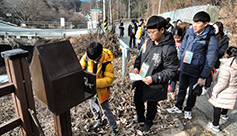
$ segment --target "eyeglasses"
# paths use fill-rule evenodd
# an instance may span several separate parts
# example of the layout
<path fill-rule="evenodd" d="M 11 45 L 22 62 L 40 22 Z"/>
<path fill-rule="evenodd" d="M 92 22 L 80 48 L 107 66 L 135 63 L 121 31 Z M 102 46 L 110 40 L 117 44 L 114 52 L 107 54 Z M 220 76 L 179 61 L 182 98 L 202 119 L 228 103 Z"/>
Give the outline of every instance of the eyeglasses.
<path fill-rule="evenodd" d="M 154 31 L 152 32 L 148 32 L 149 35 L 153 35 L 157 32 L 159 31 Z"/>

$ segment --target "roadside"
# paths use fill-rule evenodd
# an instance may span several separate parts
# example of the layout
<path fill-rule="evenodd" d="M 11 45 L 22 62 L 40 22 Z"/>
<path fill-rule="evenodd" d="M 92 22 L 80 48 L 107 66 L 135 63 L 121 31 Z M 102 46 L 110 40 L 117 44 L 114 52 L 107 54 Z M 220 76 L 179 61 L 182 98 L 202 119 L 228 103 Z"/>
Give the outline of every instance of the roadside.
<path fill-rule="evenodd" d="M 166 136 L 181 135 L 188 136 L 192 135 L 203 136 L 213 135 L 222 136 L 228 135 L 229 136 L 236 136 L 237 134 L 237 128 L 236 130 L 237 122 L 237 107 L 233 110 L 229 110 L 227 116 L 228 114 L 229 118 L 228 121 L 223 121 L 225 120 L 220 119 L 220 127 L 222 131 L 220 132 L 215 132 L 208 128 L 207 125 L 208 122 L 212 121 L 213 115 L 213 109 L 212 105 L 208 102 L 208 99 L 210 94 L 206 94 L 206 95 L 198 97 L 196 103 L 195 107 L 193 109 L 192 113 L 193 119 L 191 120 L 185 120 L 181 115 L 180 121 L 184 128 L 180 130 L 180 126 L 176 128 L 172 128 L 165 130 L 160 131 L 153 136 L 160 136 L 164 135 Z M 128 44 L 129 40 L 129 38 L 126 34 L 127 34 L 126 28 L 125 26 L 125 36 L 120 39 L 124 41 L 124 43 Z M 118 36 L 119 29 L 116 29 L 117 34 Z M 135 49 L 131 49 L 136 51 L 138 51 Z M 174 100 L 172 103 L 175 104 Z M 126 27 L 128 24 L 125 24 Z M 175 114 L 172 116 L 176 116 Z M 186 102 L 183 103 L 186 104 Z M 167 114 L 169 114 L 168 111 Z"/>

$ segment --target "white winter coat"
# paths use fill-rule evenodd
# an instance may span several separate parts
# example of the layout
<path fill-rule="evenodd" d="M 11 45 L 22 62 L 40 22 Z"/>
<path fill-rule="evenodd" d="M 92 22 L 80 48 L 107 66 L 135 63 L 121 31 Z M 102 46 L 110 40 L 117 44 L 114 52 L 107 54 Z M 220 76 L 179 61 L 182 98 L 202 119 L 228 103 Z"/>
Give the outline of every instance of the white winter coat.
<path fill-rule="evenodd" d="M 230 64 L 233 59 L 233 57 L 231 58 L 226 58 L 220 59 L 221 65 L 219 69 L 219 74 L 217 84 L 214 86 L 213 91 L 214 93 L 218 94 L 216 99 L 212 96 L 209 100 L 210 103 L 214 106 L 219 108 L 230 109 L 234 109 L 234 108 L 237 104 L 237 60 L 236 58 L 230 67 Z"/>

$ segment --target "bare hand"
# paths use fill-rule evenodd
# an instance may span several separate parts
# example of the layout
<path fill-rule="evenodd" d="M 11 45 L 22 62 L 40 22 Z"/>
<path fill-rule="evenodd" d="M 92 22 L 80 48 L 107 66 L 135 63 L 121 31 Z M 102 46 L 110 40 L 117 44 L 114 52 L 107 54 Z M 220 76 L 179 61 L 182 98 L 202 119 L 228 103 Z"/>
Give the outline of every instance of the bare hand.
<path fill-rule="evenodd" d="M 138 72 L 139 72 L 137 68 L 136 67 L 133 71 L 134 74 L 138 74 Z"/>
<path fill-rule="evenodd" d="M 148 76 L 146 77 L 142 80 L 146 85 L 148 85 L 152 83 L 152 79 L 151 76 Z"/>
<path fill-rule="evenodd" d="M 204 86 L 205 83 L 205 79 L 200 78 L 198 79 L 198 83 L 200 86 Z"/>
<path fill-rule="evenodd" d="M 212 96 L 216 99 L 218 94 L 217 94 L 213 92 L 212 91 Z"/>

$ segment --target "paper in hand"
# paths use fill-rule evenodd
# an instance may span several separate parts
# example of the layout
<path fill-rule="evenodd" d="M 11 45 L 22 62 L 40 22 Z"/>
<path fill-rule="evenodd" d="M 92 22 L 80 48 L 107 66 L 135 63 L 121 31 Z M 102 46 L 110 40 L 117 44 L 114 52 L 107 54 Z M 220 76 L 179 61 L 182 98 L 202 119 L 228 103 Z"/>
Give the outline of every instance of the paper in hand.
<path fill-rule="evenodd" d="M 139 81 L 144 79 L 140 74 L 130 73 L 129 72 L 130 79 L 134 82 L 135 81 Z"/>

